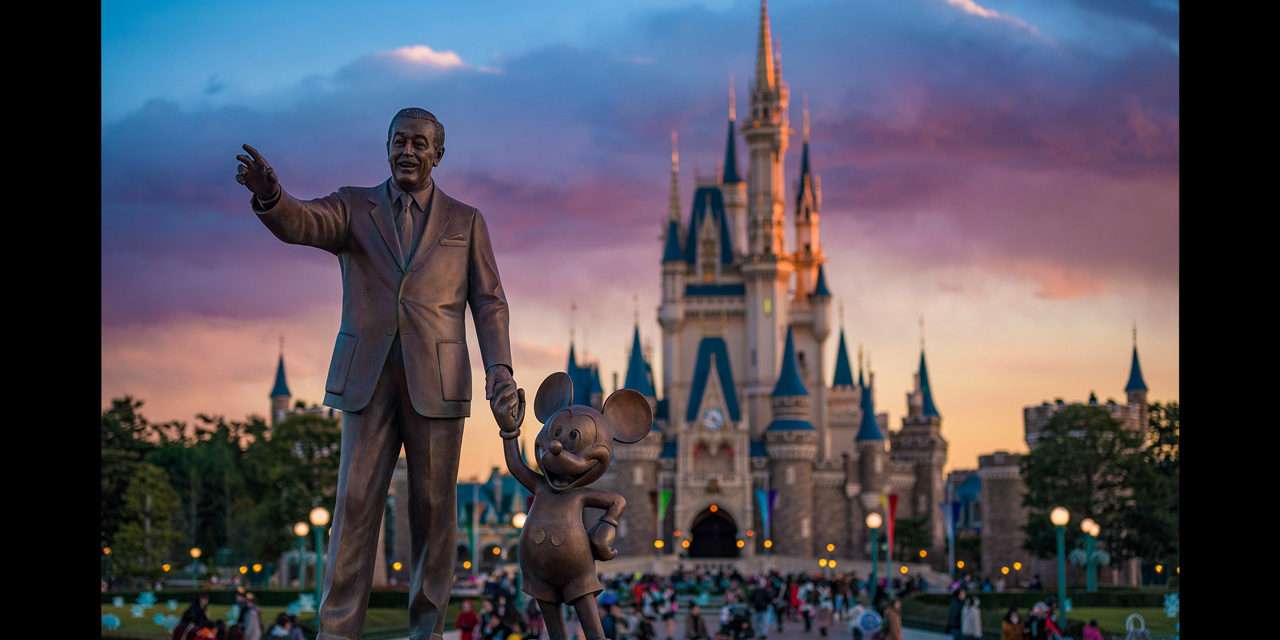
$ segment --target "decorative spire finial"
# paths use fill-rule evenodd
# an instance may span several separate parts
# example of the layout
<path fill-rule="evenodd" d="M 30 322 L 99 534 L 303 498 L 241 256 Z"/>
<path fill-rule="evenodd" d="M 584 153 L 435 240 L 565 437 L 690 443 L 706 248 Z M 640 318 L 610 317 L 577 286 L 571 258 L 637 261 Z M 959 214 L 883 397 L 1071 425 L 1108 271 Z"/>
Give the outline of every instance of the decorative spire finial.
<path fill-rule="evenodd" d="M 919 318 L 920 339 L 921 351 L 924 351 L 925 347 L 924 319 L 922 313 Z"/>
<path fill-rule="evenodd" d="M 638 294 L 633 292 L 633 320 L 634 324 L 638 326 Z"/>
<path fill-rule="evenodd" d="M 803 143 L 808 144 L 810 137 L 810 117 L 807 97 L 807 93 L 802 96 L 803 105 L 802 118 L 802 131 Z"/>
<path fill-rule="evenodd" d="M 768 13 L 767 0 L 761 0 L 761 8 L 755 86 L 756 92 L 770 91 L 776 87 L 774 50 Z"/>
<path fill-rule="evenodd" d="M 1136 349 L 1137 335 L 1136 319 L 1133 323 L 1132 334 L 1133 345 Z"/>
<path fill-rule="evenodd" d="M 678 135 L 677 131 L 672 130 L 671 135 L 672 148 L 671 149 L 671 169 L 670 186 L 669 209 L 669 220 L 674 221 L 680 221 L 679 184 L 679 168 Z"/>
<path fill-rule="evenodd" d="M 285 338 L 283 334 L 279 338 L 279 352 L 282 357 L 283 354 L 284 342 Z"/>
<path fill-rule="evenodd" d="M 838 310 L 840 326 L 843 331 L 844 325 L 844 309 L 843 302 L 841 299 L 838 303 Z"/>
<path fill-rule="evenodd" d="M 574 342 L 575 332 L 576 312 L 577 308 L 575 301 L 571 300 L 570 309 L 570 320 L 569 335 L 571 344 Z"/>
<path fill-rule="evenodd" d="M 729 110 L 729 120 L 736 120 L 736 97 L 734 85 L 734 75 L 730 72 L 729 81 L 729 100 L 728 104 Z"/>

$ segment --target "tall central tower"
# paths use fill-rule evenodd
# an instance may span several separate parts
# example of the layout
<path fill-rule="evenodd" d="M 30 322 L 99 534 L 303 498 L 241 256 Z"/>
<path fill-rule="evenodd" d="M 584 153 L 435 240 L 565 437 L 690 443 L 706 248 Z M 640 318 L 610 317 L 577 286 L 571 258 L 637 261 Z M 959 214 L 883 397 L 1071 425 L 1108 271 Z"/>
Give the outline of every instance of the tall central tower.
<path fill-rule="evenodd" d="M 763 437 L 762 427 L 772 420 L 770 393 L 780 365 L 779 358 L 789 315 L 787 290 L 793 272 L 790 256 L 784 245 L 785 190 L 784 158 L 787 147 L 789 90 L 783 81 L 780 63 L 772 35 L 766 0 L 762 0 L 755 72 L 750 89 L 750 112 L 741 129 L 749 150 L 747 221 L 748 248 L 741 265 L 745 288 L 746 337 L 749 349 L 745 392 L 754 438 Z"/>

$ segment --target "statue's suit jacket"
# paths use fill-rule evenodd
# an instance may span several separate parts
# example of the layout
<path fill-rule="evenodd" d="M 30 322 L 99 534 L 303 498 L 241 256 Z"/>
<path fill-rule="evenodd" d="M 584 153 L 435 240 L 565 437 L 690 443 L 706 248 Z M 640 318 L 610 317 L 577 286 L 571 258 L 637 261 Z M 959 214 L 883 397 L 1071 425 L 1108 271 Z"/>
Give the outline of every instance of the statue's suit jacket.
<path fill-rule="evenodd" d="M 251 199 L 259 218 L 277 238 L 287 243 L 313 246 L 334 253 L 340 261 L 343 292 L 341 323 L 327 377 L 325 404 L 346 412 L 360 412 L 368 403 L 398 331 L 403 354 L 407 382 L 414 410 L 426 417 L 449 418 L 470 416 L 471 374 L 465 334 L 464 308 L 470 304 L 485 370 L 499 364 L 511 367 L 508 309 L 485 221 L 478 210 L 445 194 L 436 183 L 434 187 L 426 226 L 407 270 L 400 261 L 392 206 L 386 182 L 376 187 L 344 187 L 324 198 L 301 201 L 284 192 L 268 211 Z"/>

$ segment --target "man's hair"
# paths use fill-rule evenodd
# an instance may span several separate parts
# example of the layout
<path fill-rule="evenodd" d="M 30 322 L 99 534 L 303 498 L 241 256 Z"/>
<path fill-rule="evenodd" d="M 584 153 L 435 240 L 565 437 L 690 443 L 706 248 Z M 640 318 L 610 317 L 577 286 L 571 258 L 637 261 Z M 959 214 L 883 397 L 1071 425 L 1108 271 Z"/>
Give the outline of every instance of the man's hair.
<path fill-rule="evenodd" d="M 443 148 L 445 139 L 445 132 L 444 127 L 436 117 L 436 116 L 427 110 L 415 107 L 411 107 L 402 109 L 396 113 L 389 124 L 388 133 L 388 141 L 389 143 L 394 133 L 395 122 L 401 118 L 408 118 L 425 120 L 433 124 L 433 145 L 438 149 Z"/>

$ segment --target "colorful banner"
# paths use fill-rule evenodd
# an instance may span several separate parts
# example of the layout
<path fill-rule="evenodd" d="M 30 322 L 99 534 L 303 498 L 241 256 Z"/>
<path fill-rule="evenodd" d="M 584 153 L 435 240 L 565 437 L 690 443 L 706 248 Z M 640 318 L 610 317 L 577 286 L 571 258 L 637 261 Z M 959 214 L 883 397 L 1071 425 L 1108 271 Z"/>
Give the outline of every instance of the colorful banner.
<path fill-rule="evenodd" d="M 755 489 L 755 496 L 760 514 L 761 521 L 763 528 L 763 532 L 766 540 L 771 537 L 771 515 L 769 507 L 769 492 L 763 489 Z"/>
<path fill-rule="evenodd" d="M 896 512 L 899 496 L 895 494 L 888 496 L 887 524 L 888 544 L 888 556 L 891 561 L 894 551 Z"/>
<path fill-rule="evenodd" d="M 661 489 L 658 495 L 658 517 L 659 521 L 663 521 L 672 498 L 673 491 L 669 489 Z"/>

